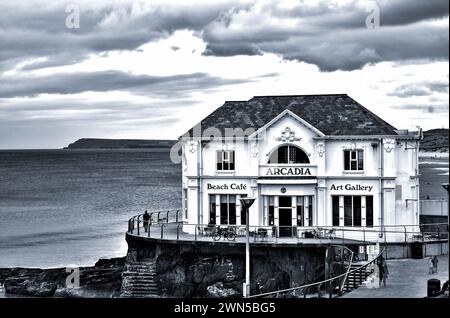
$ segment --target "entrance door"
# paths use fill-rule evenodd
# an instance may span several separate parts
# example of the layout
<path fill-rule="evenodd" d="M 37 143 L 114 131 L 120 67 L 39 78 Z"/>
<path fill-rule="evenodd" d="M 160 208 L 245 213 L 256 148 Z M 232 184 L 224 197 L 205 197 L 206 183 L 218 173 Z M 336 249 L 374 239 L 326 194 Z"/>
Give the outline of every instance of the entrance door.
<path fill-rule="evenodd" d="M 288 237 L 292 236 L 292 198 L 289 196 L 280 196 L 279 199 L 279 236 L 282 237 Z"/>

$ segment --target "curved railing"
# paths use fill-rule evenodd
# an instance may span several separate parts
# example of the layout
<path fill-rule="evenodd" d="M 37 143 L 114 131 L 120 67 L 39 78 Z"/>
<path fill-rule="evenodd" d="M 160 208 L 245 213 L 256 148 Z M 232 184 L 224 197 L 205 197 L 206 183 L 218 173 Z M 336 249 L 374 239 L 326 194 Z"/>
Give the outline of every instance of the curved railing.
<path fill-rule="evenodd" d="M 371 266 L 371 265 L 376 263 L 379 258 L 384 254 L 384 248 L 374 259 L 356 268 L 350 270 L 350 264 L 348 270 L 344 273 L 334 277 L 317 282 L 291 288 L 275 291 L 263 293 L 258 294 L 249 296 L 249 298 L 270 297 L 286 297 L 295 296 L 298 291 L 302 291 L 303 296 L 306 297 L 307 295 L 307 290 L 317 290 L 316 294 L 317 294 L 319 298 L 321 294 L 321 286 L 328 284 L 330 286 L 332 286 L 332 282 L 342 279 L 343 281 L 339 283 L 340 286 L 338 295 L 342 295 L 343 289 L 347 282 L 348 274 L 356 273 L 364 271 L 367 273 L 367 267 Z M 373 273 L 373 269 L 367 274 L 369 275 Z M 350 258 L 349 264 L 352 263 Z M 330 299 L 332 294 L 330 293 Z M 315 294 L 311 292 L 310 294 Z"/>
<path fill-rule="evenodd" d="M 419 226 L 415 225 L 378 226 L 357 228 L 322 226 L 299 227 L 295 226 L 250 226 L 249 229 L 253 242 L 271 242 L 275 243 L 300 241 L 309 238 L 344 244 L 352 240 L 371 243 L 375 241 L 380 242 L 380 238 L 386 242 L 388 236 L 395 237 L 395 242 L 408 242 L 420 240 L 433 239 L 447 237 L 448 225 L 444 223 L 440 224 L 425 224 L 421 225 L 421 229 L 427 229 L 428 231 L 419 232 Z M 243 240 L 246 234 L 246 229 L 245 225 L 225 225 L 191 224 L 182 222 L 181 209 L 175 209 L 171 210 L 150 211 L 150 220 L 146 231 L 144 228 L 143 214 L 136 215 L 129 219 L 128 224 L 128 233 L 133 235 L 144 236 L 151 238 L 165 239 L 172 240 L 203 241 L 213 240 L 212 232 L 218 226 L 222 228 L 230 228 L 234 230 L 237 241 Z"/>
<path fill-rule="evenodd" d="M 171 209 L 165 210 L 153 211 L 149 212 L 149 218 L 148 225 L 149 227 L 155 224 L 162 224 L 177 223 L 179 222 L 181 210 L 179 209 Z M 133 234 L 141 235 L 141 223 L 144 228 L 144 222 L 143 218 L 144 214 L 140 214 L 132 217 L 128 220 L 128 233 Z"/>

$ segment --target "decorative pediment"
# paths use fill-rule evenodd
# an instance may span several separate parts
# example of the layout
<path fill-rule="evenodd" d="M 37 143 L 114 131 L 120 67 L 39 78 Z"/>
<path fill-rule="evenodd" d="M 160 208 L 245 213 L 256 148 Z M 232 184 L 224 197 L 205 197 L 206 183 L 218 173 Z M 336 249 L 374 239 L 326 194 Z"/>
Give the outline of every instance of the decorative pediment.
<path fill-rule="evenodd" d="M 287 127 L 282 131 L 281 136 L 276 138 L 277 141 L 286 142 L 300 141 L 302 139 L 295 136 L 295 132 L 288 127 Z"/>
<path fill-rule="evenodd" d="M 384 142 L 384 148 L 388 153 L 392 151 L 395 147 L 395 143 L 396 143 L 395 139 L 384 139 L 383 144 Z"/>

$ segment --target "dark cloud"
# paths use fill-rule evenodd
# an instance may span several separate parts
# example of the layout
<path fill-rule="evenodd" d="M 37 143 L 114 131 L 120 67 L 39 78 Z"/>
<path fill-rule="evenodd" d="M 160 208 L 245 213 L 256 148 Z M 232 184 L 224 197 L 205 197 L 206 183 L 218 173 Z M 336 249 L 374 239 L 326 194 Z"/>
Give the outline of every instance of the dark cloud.
<path fill-rule="evenodd" d="M 447 93 L 449 85 L 448 82 L 440 81 L 424 81 L 426 82 L 414 83 L 406 85 L 402 85 L 398 87 L 393 91 L 387 94 L 390 96 L 394 96 L 404 98 L 419 96 L 429 96 L 435 93 Z"/>
<path fill-rule="evenodd" d="M 233 1 L 192 6 L 188 4 L 166 5 L 141 2 L 116 2 L 93 5 L 83 1 L 80 5 L 80 29 L 67 29 L 64 24 L 66 19 L 65 2 L 50 3 L 41 1 L 21 3 L 12 0 L 0 2 L 0 70 L 8 70 L 21 61 L 44 57 L 48 60 L 29 64 L 24 69 L 32 69 L 78 63 L 90 54 L 119 50 L 135 50 L 141 45 L 168 36 L 177 30 L 194 30 L 207 44 L 205 55 L 216 56 L 259 55 L 265 52 L 278 54 L 286 59 L 293 59 L 317 65 L 323 71 L 360 69 L 365 65 L 383 61 L 426 60 L 448 60 L 448 25 L 441 24 L 435 25 L 423 22 L 448 17 L 448 0 L 407 0 L 379 1 L 381 28 L 368 30 L 365 25 L 369 1 L 354 1 L 344 5 L 338 5 L 323 1 L 313 5 L 302 2 L 292 8 L 284 8 L 276 2 L 254 3 Z"/>
<path fill-rule="evenodd" d="M 225 79 L 202 73 L 183 74 L 168 76 L 135 75 L 119 71 L 101 71 L 97 72 L 58 73 L 50 75 L 36 76 L 38 75 L 27 75 L 0 76 L 0 97 L 6 98 L 17 97 L 33 97 L 42 94 L 75 94 L 88 91 L 103 92 L 121 90 L 133 92 L 144 95 L 151 96 L 166 96 L 179 97 L 194 91 L 212 89 L 226 85 L 237 84 L 247 82 L 250 80 L 230 79 Z"/>
<path fill-rule="evenodd" d="M 218 18 L 222 12 L 235 5 L 234 2 L 207 4 L 201 6 L 181 5 L 153 5 L 142 2 L 115 2 L 98 5 L 91 3 L 85 2 L 79 3 L 80 15 L 80 29 L 70 29 L 65 27 L 65 20 L 68 15 L 65 11 L 66 5 L 73 3 L 61 1 L 50 3 L 43 0 L 23 3 L 15 1 L 0 1 L 0 71 L 10 69 L 20 61 L 42 57 L 46 57 L 49 61 L 36 63 L 27 69 L 60 65 L 76 63 L 84 59 L 91 53 L 98 53 L 116 50 L 133 50 L 146 43 L 168 36 L 177 30 L 187 29 L 197 31 L 201 31 L 203 27 Z"/>
<path fill-rule="evenodd" d="M 322 2 L 312 7 L 301 3 L 296 8 L 283 9 L 274 4 L 267 5 L 261 9 L 249 8 L 229 11 L 226 18 L 214 21 L 205 27 L 203 37 L 207 44 L 205 55 L 227 56 L 243 54 L 254 55 L 265 52 L 278 54 L 286 59 L 302 61 L 317 65 L 322 71 L 349 70 L 360 69 L 366 65 L 386 61 L 423 60 L 448 60 L 448 24 L 423 23 L 432 19 L 443 19 L 448 16 L 448 1 L 403 1 L 380 1 L 380 28 L 368 29 L 364 23 L 368 14 L 364 5 L 369 2 L 356 1 L 344 6 L 330 5 Z"/>

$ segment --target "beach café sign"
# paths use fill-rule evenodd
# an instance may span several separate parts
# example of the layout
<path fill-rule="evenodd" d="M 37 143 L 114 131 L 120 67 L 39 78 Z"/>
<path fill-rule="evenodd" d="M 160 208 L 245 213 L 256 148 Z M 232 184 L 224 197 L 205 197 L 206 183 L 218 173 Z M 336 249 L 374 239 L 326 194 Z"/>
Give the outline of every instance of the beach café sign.
<path fill-rule="evenodd" d="M 265 177 L 315 177 L 317 174 L 315 166 L 276 166 L 269 165 L 265 166 L 260 166 L 260 176 Z"/>

